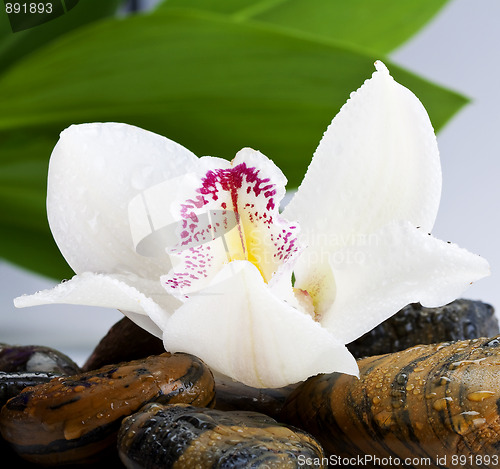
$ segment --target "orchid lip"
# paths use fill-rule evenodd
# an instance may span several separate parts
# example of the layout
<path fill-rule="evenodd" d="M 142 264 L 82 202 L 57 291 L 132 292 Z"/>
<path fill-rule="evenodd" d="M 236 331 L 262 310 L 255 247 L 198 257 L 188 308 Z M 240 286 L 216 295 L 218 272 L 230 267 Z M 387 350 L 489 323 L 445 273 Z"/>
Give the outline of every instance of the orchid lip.
<path fill-rule="evenodd" d="M 291 261 L 299 250 L 297 237 L 298 225 L 287 223 L 278 212 L 278 199 L 284 196 L 284 187 L 279 188 L 270 173 L 278 169 L 265 157 L 252 149 L 244 149 L 230 162 L 215 161 L 207 168 L 201 168 L 199 177 L 191 182 L 188 188 L 184 187 L 181 197 L 176 197 L 172 212 L 182 220 L 177 232 L 178 240 L 176 245 L 167 250 L 172 259 L 173 269 L 161 279 L 166 289 L 176 295 L 188 296 L 206 286 L 225 264 L 240 260 L 247 261 L 256 266 L 267 284 L 279 270 L 281 265 Z"/>

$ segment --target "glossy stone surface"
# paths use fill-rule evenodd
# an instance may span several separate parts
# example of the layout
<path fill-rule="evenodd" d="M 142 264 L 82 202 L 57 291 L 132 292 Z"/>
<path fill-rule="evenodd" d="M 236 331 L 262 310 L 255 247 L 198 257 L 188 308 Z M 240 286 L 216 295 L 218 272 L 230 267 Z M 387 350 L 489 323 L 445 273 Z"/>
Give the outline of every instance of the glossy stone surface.
<path fill-rule="evenodd" d="M 70 375 L 80 373 L 81 369 L 71 358 L 59 351 L 50 347 L 37 345 L 16 345 L 0 344 L 0 371 L 9 372 L 44 372 L 65 375 Z"/>
<path fill-rule="evenodd" d="M 188 468 L 207 469 L 211 468 L 230 469 L 251 467 L 274 468 L 304 468 L 313 467 L 320 468 L 324 466 L 308 464 L 304 461 L 321 460 L 324 455 L 321 447 L 315 439 L 301 430 L 295 429 L 282 424 L 267 416 L 259 413 L 239 411 L 228 412 L 185 405 L 162 405 L 154 403 L 146 406 L 139 412 L 125 419 L 122 424 L 118 438 L 118 448 L 121 459 L 128 468 L 143 468 L 184 469 Z"/>
<path fill-rule="evenodd" d="M 459 462 L 453 459 L 462 456 L 468 468 L 498 467 L 493 459 L 500 445 L 500 416 L 498 404 L 500 400 L 500 335 L 489 339 L 485 338 L 439 344 L 416 346 L 396 353 L 370 357 L 359 360 L 360 378 L 335 373 L 309 378 L 290 395 L 283 409 L 281 420 L 306 430 L 318 439 L 327 453 L 345 457 L 374 455 L 380 458 L 397 457 L 401 459 L 419 457 L 445 457 L 447 464 L 438 464 L 434 459 L 424 467 L 454 468 Z"/>
<path fill-rule="evenodd" d="M 445 306 L 434 308 L 425 308 L 418 304 L 412 304 L 407 306 L 381 324 L 347 346 L 353 355 L 358 358 L 399 351 L 418 344 L 430 344 L 448 341 L 453 341 L 471 339 L 482 337 L 492 337 L 500 332 L 498 322 L 492 306 L 484 302 L 465 299 L 458 299 Z"/>
<path fill-rule="evenodd" d="M 0 429 L 3 437 L 19 455 L 28 461 L 48 465 L 79 463 L 98 461 L 109 451 L 115 451 L 116 433 L 123 418 L 135 412 L 146 403 L 153 401 L 179 403 L 189 403 L 202 406 L 212 406 L 214 398 L 214 383 L 212 374 L 202 361 L 190 355 L 166 353 L 144 359 L 107 366 L 96 370 L 68 377 L 58 377 L 47 383 L 28 388 L 7 402 L 0 413 Z"/>

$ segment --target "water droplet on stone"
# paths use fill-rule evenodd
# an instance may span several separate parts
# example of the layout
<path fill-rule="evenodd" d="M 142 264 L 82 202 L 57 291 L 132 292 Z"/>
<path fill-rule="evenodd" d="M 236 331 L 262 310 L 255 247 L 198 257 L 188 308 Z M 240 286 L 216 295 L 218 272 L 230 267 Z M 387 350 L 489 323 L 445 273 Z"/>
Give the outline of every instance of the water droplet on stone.
<path fill-rule="evenodd" d="M 397 375 L 396 382 L 401 385 L 407 384 L 406 383 L 408 379 L 408 375 L 405 373 L 401 373 Z"/>
<path fill-rule="evenodd" d="M 477 391 L 468 394 L 467 397 L 470 401 L 477 402 L 479 402 L 489 398 L 495 395 L 495 393 L 491 391 Z"/>
<path fill-rule="evenodd" d="M 481 426 L 485 424 L 486 423 L 486 419 L 484 418 L 477 418 L 473 420 L 473 424 L 476 428 Z"/>
<path fill-rule="evenodd" d="M 446 398 L 441 398 L 436 400 L 433 404 L 433 406 L 434 410 L 438 411 L 445 410 L 447 406 L 448 403 L 452 402 L 453 399 L 450 397 L 444 397 Z"/>
<path fill-rule="evenodd" d="M 495 338 L 485 344 L 485 346 L 491 347 L 495 347 L 499 345 L 500 345 L 500 340 Z"/>
<path fill-rule="evenodd" d="M 438 385 L 445 385 L 450 382 L 451 382 L 451 379 L 445 376 L 442 376 L 438 379 L 437 384 Z"/>

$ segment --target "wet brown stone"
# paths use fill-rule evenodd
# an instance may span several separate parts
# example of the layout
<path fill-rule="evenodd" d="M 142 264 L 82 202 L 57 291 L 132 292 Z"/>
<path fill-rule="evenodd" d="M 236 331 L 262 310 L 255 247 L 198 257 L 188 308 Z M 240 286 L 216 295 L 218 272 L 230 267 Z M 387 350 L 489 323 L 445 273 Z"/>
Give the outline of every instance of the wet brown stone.
<path fill-rule="evenodd" d="M 423 458 L 413 467 L 456 468 L 458 458 L 468 463 L 463 467 L 474 468 L 497 467 L 494 461 L 500 445 L 500 381 L 500 336 L 448 343 L 415 346 L 403 351 L 359 359 L 360 378 L 336 373 L 315 376 L 300 385 L 289 397 L 283 408 L 281 419 L 310 433 L 318 439 L 328 454 L 344 457 L 371 455 L 380 458 Z M 439 465 L 435 460 L 436 455 L 447 460 Z"/>
<path fill-rule="evenodd" d="M 184 469 L 188 468 L 209 469 L 216 467 L 225 469 L 251 467 L 274 468 L 323 468 L 322 464 L 313 464 L 315 460 L 322 461 L 324 457 L 323 451 L 319 443 L 306 432 L 280 423 L 266 415 L 254 412 L 237 411 L 229 412 L 180 404 L 176 405 L 162 405 L 154 403 L 146 406 L 123 421 L 118 438 L 118 446 L 120 457 L 127 467 L 142 468 Z"/>
<path fill-rule="evenodd" d="M 136 411 L 145 404 L 152 401 L 168 403 L 188 403 L 201 406 L 212 406 L 215 394 L 213 377 L 210 371 L 202 361 L 190 355 L 165 353 L 160 355 L 104 367 L 69 377 L 58 377 L 47 383 L 28 388 L 7 402 L 0 413 L 0 430 L 3 437 L 19 455 L 28 461 L 45 465 L 79 464 L 98 461 L 110 451 L 115 454 L 116 434 L 122 419 Z"/>

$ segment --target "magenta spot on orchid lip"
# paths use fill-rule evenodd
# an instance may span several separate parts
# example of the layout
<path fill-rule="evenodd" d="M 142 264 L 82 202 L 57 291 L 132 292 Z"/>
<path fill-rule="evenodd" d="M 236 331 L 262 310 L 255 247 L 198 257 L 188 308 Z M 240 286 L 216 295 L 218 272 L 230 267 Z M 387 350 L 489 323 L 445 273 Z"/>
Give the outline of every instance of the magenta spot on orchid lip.
<path fill-rule="evenodd" d="M 196 199 L 190 199 L 186 201 L 194 205 L 194 207 L 198 208 L 202 208 L 207 203 L 206 199 L 202 196 L 197 196 Z"/>

